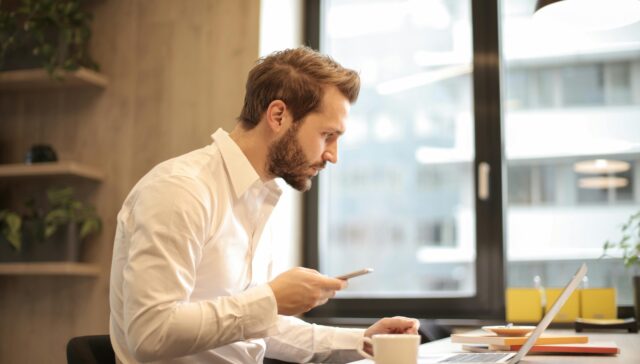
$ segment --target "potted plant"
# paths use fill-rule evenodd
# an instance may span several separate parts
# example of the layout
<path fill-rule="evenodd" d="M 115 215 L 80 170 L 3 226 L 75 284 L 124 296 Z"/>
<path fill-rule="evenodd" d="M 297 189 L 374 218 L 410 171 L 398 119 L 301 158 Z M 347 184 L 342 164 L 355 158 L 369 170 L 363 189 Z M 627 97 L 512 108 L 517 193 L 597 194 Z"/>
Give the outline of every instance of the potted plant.
<path fill-rule="evenodd" d="M 84 67 L 98 70 L 98 65 L 89 57 L 88 46 L 91 37 L 90 24 L 92 15 L 81 8 L 82 0 L 19 0 L 18 5 L 11 7 L 5 4 L 0 0 L 0 69 L 4 70 L 42 67 L 46 69 L 52 77 L 59 78 L 61 70 L 69 71 Z"/>
<path fill-rule="evenodd" d="M 26 203 L 26 212 L 20 216 L 15 213 L 7 212 L 8 219 L 4 219 L 5 224 L 0 232 L 5 240 L 16 250 L 20 251 L 20 260 L 27 261 L 79 261 L 79 249 L 80 243 L 92 234 L 97 233 L 101 228 L 101 221 L 93 207 L 84 203 L 76 198 L 72 187 L 52 188 L 47 190 L 45 207 L 37 207 L 33 199 Z"/>
<path fill-rule="evenodd" d="M 635 274 L 633 278 L 634 296 L 634 302 L 636 319 L 640 319 L 640 229 L 640 210 L 630 216 L 626 222 L 621 227 L 622 236 L 619 240 L 614 242 L 610 241 L 606 241 L 604 245 L 604 251 L 603 256 L 616 257 L 621 257 L 625 266 L 630 269 L 634 269 Z M 612 256 L 611 251 L 615 251 Z"/>

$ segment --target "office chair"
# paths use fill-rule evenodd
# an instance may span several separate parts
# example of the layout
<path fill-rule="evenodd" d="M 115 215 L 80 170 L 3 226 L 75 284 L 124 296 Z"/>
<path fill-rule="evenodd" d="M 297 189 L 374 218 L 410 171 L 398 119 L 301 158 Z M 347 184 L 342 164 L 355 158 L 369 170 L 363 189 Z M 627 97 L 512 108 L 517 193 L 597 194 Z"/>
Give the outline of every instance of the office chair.
<path fill-rule="evenodd" d="M 435 320 L 420 320 L 420 324 L 419 333 L 421 337 L 421 343 L 425 343 L 449 337 L 452 333 L 451 328 L 437 324 Z"/>
<path fill-rule="evenodd" d="M 111 345 L 110 340 L 108 335 L 95 335 L 93 336 L 87 336 L 75 337 L 70 340 L 67 345 L 67 360 L 68 364 L 115 364 L 115 355 Z M 264 364 L 287 364 L 289 363 L 275 359 L 265 358 Z"/>
<path fill-rule="evenodd" d="M 109 335 L 94 335 L 92 336 L 85 336 L 75 337 L 70 340 L 67 345 L 67 360 L 68 364 L 115 364 L 115 354 L 111 345 Z"/>

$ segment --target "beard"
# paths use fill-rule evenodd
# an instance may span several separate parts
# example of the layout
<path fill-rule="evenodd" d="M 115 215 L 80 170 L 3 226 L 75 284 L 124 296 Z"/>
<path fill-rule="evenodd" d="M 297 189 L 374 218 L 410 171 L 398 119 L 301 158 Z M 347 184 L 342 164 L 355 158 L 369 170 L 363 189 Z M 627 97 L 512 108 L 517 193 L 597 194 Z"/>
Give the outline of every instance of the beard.
<path fill-rule="evenodd" d="M 281 177 L 288 185 L 297 190 L 303 192 L 311 189 L 311 177 L 308 172 L 310 168 L 315 167 L 320 168 L 324 167 L 324 163 L 311 164 L 306 158 L 297 137 L 297 132 L 301 123 L 298 122 L 291 126 L 283 136 L 274 142 L 269 148 L 267 159 L 267 169 L 270 174 L 276 177 Z"/>

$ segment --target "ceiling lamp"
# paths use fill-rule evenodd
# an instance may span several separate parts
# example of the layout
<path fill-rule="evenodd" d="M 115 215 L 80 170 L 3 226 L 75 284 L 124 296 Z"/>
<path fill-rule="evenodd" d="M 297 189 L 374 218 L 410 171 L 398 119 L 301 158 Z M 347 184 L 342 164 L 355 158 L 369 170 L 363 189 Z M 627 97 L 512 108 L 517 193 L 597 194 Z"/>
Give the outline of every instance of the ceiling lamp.
<path fill-rule="evenodd" d="M 640 21 L 640 1 L 636 0 L 538 0 L 536 4 L 534 16 L 534 21 L 541 24 L 569 29 L 586 31 L 605 30 L 625 26 Z"/>
<path fill-rule="evenodd" d="M 621 177 L 590 177 L 579 179 L 578 183 L 580 188 L 591 189 L 597 189 L 620 188 L 628 186 L 628 179 Z"/>
<path fill-rule="evenodd" d="M 630 163 L 623 161 L 600 159 L 596 159 L 594 160 L 589 160 L 578 162 L 574 164 L 574 171 L 578 173 L 591 174 L 609 174 L 625 172 L 630 169 Z"/>

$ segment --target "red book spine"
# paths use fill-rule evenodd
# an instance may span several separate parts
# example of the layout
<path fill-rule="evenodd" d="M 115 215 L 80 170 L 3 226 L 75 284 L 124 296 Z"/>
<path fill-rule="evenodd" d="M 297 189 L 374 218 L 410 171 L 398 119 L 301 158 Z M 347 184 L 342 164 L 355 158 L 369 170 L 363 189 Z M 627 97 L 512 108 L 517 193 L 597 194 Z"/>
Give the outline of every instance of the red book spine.
<path fill-rule="evenodd" d="M 530 352 L 547 352 L 551 353 L 555 352 L 560 353 L 582 353 L 605 354 L 618 354 L 620 349 L 616 347 L 576 346 L 566 346 L 544 345 L 538 345 L 531 348 Z M 511 345 L 510 348 L 511 350 L 516 351 L 520 349 L 523 345 Z"/>

